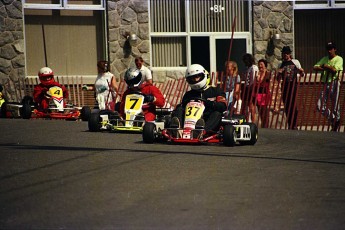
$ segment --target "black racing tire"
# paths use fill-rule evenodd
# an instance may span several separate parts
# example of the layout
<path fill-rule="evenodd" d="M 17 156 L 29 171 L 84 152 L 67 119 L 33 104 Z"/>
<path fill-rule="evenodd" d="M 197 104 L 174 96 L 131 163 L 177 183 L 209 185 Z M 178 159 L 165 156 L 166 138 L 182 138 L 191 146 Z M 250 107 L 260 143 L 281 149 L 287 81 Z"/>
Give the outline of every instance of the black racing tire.
<path fill-rule="evenodd" d="M 95 113 L 91 113 L 89 118 L 88 121 L 88 125 L 89 131 L 94 132 L 99 132 L 101 127 L 101 121 L 99 112 L 93 112 Z"/>
<path fill-rule="evenodd" d="M 156 126 L 154 123 L 150 122 L 146 122 L 144 126 L 143 127 L 142 138 L 143 136 L 143 142 L 146 143 L 150 144 L 154 143 L 155 140 Z"/>
<path fill-rule="evenodd" d="M 24 104 L 34 105 L 34 102 L 32 97 L 30 96 L 24 96 L 21 103 Z"/>
<path fill-rule="evenodd" d="M 236 131 L 234 126 L 232 125 L 225 125 L 223 131 L 223 144 L 226 146 L 233 147 L 236 143 L 236 138 L 235 140 L 236 135 Z"/>
<path fill-rule="evenodd" d="M 91 115 L 91 108 L 87 106 L 83 106 L 80 112 L 80 117 L 82 121 L 88 121 Z"/>
<path fill-rule="evenodd" d="M 240 144 L 243 145 L 255 145 L 258 139 L 258 129 L 256 125 L 257 124 L 246 122 L 241 125 L 249 125 L 250 128 L 251 138 L 249 141 L 240 141 Z"/>
<path fill-rule="evenodd" d="M 30 119 L 32 115 L 32 113 L 31 104 L 29 103 L 23 103 L 21 108 L 20 109 L 20 116 L 24 119 Z"/>
<path fill-rule="evenodd" d="M 251 134 L 251 138 L 248 144 L 251 145 L 255 145 L 258 139 L 258 129 L 256 125 L 257 124 L 251 123 L 249 123 Z"/>

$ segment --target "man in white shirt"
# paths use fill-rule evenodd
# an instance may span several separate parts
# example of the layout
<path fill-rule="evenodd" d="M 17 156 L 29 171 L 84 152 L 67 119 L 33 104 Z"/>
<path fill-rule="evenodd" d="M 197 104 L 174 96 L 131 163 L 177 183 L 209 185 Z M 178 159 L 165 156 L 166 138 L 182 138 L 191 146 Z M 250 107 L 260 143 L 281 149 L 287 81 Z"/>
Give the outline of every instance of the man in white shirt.
<path fill-rule="evenodd" d="M 137 57 L 135 60 L 135 64 L 137 68 L 138 69 L 139 69 L 144 79 L 147 83 L 151 83 L 151 84 L 153 83 L 152 78 L 151 70 L 145 66 L 143 65 L 144 61 L 142 57 Z"/>

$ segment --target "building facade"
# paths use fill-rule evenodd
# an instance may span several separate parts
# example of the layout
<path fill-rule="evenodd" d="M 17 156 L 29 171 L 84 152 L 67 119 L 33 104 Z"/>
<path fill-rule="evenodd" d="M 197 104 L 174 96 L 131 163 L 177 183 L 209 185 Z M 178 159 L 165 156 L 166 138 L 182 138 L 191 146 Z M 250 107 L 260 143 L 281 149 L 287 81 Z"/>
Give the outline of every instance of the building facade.
<path fill-rule="evenodd" d="M 0 80 L 10 79 L 15 82 L 18 78 L 35 77 L 42 66 L 50 66 L 57 76 L 85 76 L 93 80 L 97 73 L 96 62 L 102 59 L 110 61 L 111 71 L 116 77 L 121 78 L 128 67 L 133 66 L 135 57 L 141 56 L 153 72 L 154 81 L 163 82 L 171 78 L 175 79 L 183 76 L 186 66 L 193 63 L 203 64 L 210 72 L 222 71 L 225 61 L 229 59 L 237 61 L 241 72 L 244 68 L 241 58 L 244 53 L 252 53 L 257 61 L 264 57 L 269 63 L 271 69 L 277 68 L 281 59 L 281 48 L 286 45 L 290 46 L 296 56 L 307 69 L 324 54 L 324 44 L 327 39 L 337 40 L 339 53 L 342 54 L 344 47 L 342 40 L 345 20 L 337 20 L 344 17 L 344 6 L 342 1 L 333 0 L 315 1 L 289 1 L 197 0 L 92 0 L 88 1 L 68 0 L 1 0 L 0 7 Z M 334 17 L 330 22 L 330 16 Z"/>

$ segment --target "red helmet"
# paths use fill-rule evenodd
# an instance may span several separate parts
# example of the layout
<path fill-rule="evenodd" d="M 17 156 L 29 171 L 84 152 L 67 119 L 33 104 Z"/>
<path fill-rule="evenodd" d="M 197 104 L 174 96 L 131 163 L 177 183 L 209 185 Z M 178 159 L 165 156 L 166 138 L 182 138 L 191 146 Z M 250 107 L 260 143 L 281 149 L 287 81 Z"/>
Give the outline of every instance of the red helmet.
<path fill-rule="evenodd" d="M 55 81 L 54 78 L 54 74 L 52 70 L 48 67 L 44 67 L 40 69 L 38 73 L 39 78 L 41 83 L 45 85 L 47 85 L 53 83 Z"/>

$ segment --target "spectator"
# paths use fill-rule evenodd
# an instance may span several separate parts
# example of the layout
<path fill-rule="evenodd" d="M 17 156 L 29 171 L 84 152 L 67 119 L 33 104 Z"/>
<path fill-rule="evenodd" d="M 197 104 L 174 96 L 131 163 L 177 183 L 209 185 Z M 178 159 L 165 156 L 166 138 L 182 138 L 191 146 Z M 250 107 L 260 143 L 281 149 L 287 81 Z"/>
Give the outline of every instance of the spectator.
<path fill-rule="evenodd" d="M 320 112 L 331 122 L 333 131 L 337 131 L 339 127 L 340 123 L 340 106 L 338 102 L 340 85 L 339 72 L 343 70 L 343 58 L 336 54 L 336 46 L 334 42 L 331 41 L 326 44 L 326 48 L 328 55 L 320 59 L 314 66 L 314 70 L 322 71 L 321 81 L 324 86 L 321 92 L 317 103 L 317 107 Z M 331 103 L 331 109 L 327 108 L 328 97 L 330 97 Z"/>
<path fill-rule="evenodd" d="M 226 98 L 228 104 L 227 109 L 229 115 L 231 115 L 233 109 L 234 101 L 238 102 L 240 99 L 240 85 L 241 81 L 240 77 L 238 73 L 238 66 L 236 62 L 234 61 L 227 61 L 225 64 L 225 74 L 223 82 L 224 82 Z M 237 109 L 236 107 L 234 113 L 237 114 Z"/>
<path fill-rule="evenodd" d="M 248 109 L 250 114 L 251 122 L 256 123 L 256 117 L 255 96 L 255 92 L 254 88 L 257 74 L 259 70 L 258 71 L 258 66 L 254 64 L 254 58 L 252 54 L 246 53 L 242 58 L 243 62 L 247 68 L 246 70 L 245 77 L 245 82 L 244 89 L 241 91 L 244 93 L 243 98 L 243 109 L 244 114 L 247 114 L 246 110 L 248 106 Z"/>
<path fill-rule="evenodd" d="M 54 86 L 57 86 L 61 88 L 63 92 L 63 98 L 66 99 L 68 98 L 68 92 L 66 88 L 65 87 L 54 80 L 54 74 L 51 68 L 47 67 L 44 67 L 39 70 L 38 75 L 40 82 L 41 83 L 35 86 L 34 85 L 34 89 L 33 96 L 34 100 L 38 105 L 38 109 L 41 110 L 45 110 L 49 108 L 49 103 L 51 96 L 49 93 L 49 89 Z"/>
<path fill-rule="evenodd" d="M 115 77 L 110 71 L 109 65 L 107 61 L 103 60 L 99 61 L 98 60 L 97 67 L 98 73 L 97 77 L 93 86 L 88 86 L 84 85 L 82 90 L 95 90 L 96 95 L 96 99 L 98 103 L 99 109 L 102 110 L 108 109 L 113 111 L 115 107 L 115 103 L 116 95 L 118 92 L 118 85 Z"/>
<path fill-rule="evenodd" d="M 267 128 L 269 120 L 268 107 L 271 100 L 271 95 L 269 87 L 270 81 L 270 76 L 269 72 L 267 69 L 268 62 L 264 59 L 260 59 L 258 62 L 258 66 L 259 70 L 256 81 L 257 83 L 257 105 L 259 113 L 261 120 L 261 127 L 263 128 Z"/>
<path fill-rule="evenodd" d="M 153 84 L 152 76 L 151 71 L 150 69 L 143 65 L 144 61 L 142 57 L 138 57 L 136 58 L 135 59 L 135 64 L 137 68 L 138 69 L 139 69 L 143 77 L 144 81 L 148 81 L 146 82 Z"/>
<path fill-rule="evenodd" d="M 293 129 L 293 130 L 297 129 L 297 121 L 298 113 L 296 101 L 298 82 L 297 76 L 304 77 L 304 71 L 300 63 L 297 59 L 292 59 L 291 50 L 289 46 L 284 46 L 281 51 L 282 57 L 282 62 L 278 70 L 277 76 L 278 80 L 282 80 L 282 88 L 284 108 L 287 119 L 288 125 L 288 129 Z"/>

